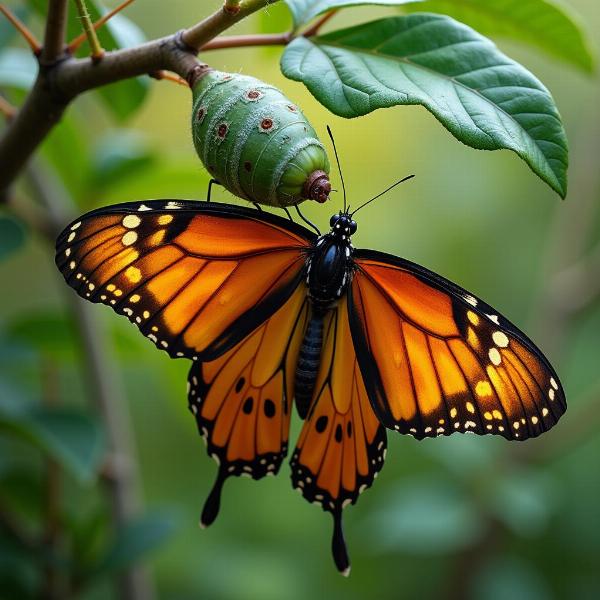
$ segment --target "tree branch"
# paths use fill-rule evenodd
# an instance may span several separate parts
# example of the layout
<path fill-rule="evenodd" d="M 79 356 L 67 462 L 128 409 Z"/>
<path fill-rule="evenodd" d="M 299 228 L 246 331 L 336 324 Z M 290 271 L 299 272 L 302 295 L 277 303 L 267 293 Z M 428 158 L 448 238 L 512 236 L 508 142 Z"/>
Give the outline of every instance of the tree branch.
<path fill-rule="evenodd" d="M 67 0 L 49 0 L 44 40 L 41 56 L 41 60 L 43 64 L 52 64 L 63 55 L 64 51 L 66 27 L 68 12 Z"/>
<path fill-rule="evenodd" d="M 231 36 L 220 36 L 208 42 L 202 46 L 201 51 L 218 50 L 216 49 L 242 47 L 280 45 L 285 45 L 289 43 L 292 38 L 291 33 L 279 33 L 277 34 L 255 34 Z"/>
<path fill-rule="evenodd" d="M 132 438 L 130 420 L 126 401 L 110 358 L 105 332 L 92 314 L 91 307 L 73 294 L 68 294 L 68 300 L 80 336 L 83 349 L 81 356 L 88 375 L 88 385 L 93 403 L 100 414 L 106 431 L 110 456 L 119 458 L 119 463 L 127 466 L 115 471 L 108 482 L 108 491 L 112 506 L 113 521 L 118 529 L 122 527 L 140 510 L 139 488 L 136 453 Z M 75 215 L 67 192 L 49 170 L 34 162 L 28 169 L 27 173 L 29 182 L 47 217 L 47 227 L 40 231 L 53 246 L 57 234 Z M 137 566 L 124 572 L 120 582 L 120 597 L 124 600 L 151 600 L 154 596 L 151 582 L 144 568 Z"/>
<path fill-rule="evenodd" d="M 195 57 L 197 50 L 223 31 L 247 16 L 273 2 L 269 0 L 246 0 L 240 4 L 240 10 L 234 15 L 222 8 L 196 25 L 180 33 L 153 40 L 139 46 L 107 53 L 100 60 L 68 58 L 58 61 L 63 51 L 64 21 L 66 14 L 60 11 L 65 3 L 59 0 L 52 0 L 50 4 L 45 43 L 37 79 L 22 107 L 8 125 L 0 139 L 0 198 L 7 196 L 6 191 L 51 129 L 58 123 L 67 106 L 77 95 L 94 88 L 118 81 L 163 70 L 173 71 L 189 82 L 209 67 L 200 65 Z M 60 52 L 58 41 L 60 37 Z"/>

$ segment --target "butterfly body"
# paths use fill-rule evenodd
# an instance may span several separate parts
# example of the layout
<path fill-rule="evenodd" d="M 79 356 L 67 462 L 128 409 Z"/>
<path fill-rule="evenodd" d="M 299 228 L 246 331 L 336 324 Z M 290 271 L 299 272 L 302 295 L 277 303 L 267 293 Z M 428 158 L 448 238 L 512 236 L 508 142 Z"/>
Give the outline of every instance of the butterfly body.
<path fill-rule="evenodd" d="M 527 336 L 489 305 L 457 285 L 417 264 L 382 252 L 353 248 L 351 238 L 357 227 L 347 212 L 331 217 L 331 232 L 319 237 L 298 224 L 263 211 L 216 203 L 157 200 L 116 205 L 90 212 L 66 228 L 57 240 L 56 263 L 68 283 L 82 298 L 107 305 L 133 322 L 156 346 L 174 358 L 190 358 L 188 403 L 209 453 L 218 464 L 218 475 L 202 513 L 201 523 L 208 526 L 217 516 L 223 484 L 231 476 L 263 477 L 276 474 L 287 454 L 291 414 L 295 402 L 303 425 L 290 459 L 292 484 L 307 500 L 333 515 L 332 553 L 338 570 L 348 573 L 349 561 L 342 533 L 342 510 L 372 484 L 385 460 L 388 429 L 420 439 L 461 433 L 490 434 L 520 441 L 540 435 L 555 425 L 566 410 L 565 395 L 557 375 L 546 358 Z"/>

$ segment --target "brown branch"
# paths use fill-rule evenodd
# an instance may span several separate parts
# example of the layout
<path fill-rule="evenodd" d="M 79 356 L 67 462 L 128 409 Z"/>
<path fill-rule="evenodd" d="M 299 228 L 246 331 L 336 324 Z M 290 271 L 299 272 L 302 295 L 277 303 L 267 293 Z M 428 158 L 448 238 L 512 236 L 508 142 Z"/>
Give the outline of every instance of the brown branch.
<path fill-rule="evenodd" d="M 59 463 L 51 455 L 45 458 L 46 472 L 44 499 L 44 524 L 43 543 L 48 559 L 44 563 L 44 574 L 41 584 L 40 597 L 46 600 L 58 600 L 65 597 L 65 582 L 56 560 L 59 555 L 63 541 L 61 514 L 62 484 L 62 470 Z M 60 397 L 57 366 L 51 358 L 43 356 L 41 368 L 42 374 L 42 400 L 45 406 L 52 408 L 57 406 Z"/>
<path fill-rule="evenodd" d="M 120 12 L 135 0 L 125 0 L 124 2 L 107 13 L 98 20 L 93 25 L 94 30 L 98 30 L 103 25 L 107 22 L 115 15 Z M 75 53 L 87 38 L 86 34 L 85 32 L 72 40 L 68 45 L 68 50 L 71 54 Z"/>
<path fill-rule="evenodd" d="M 38 55 L 41 51 L 42 47 L 40 43 L 35 36 L 29 29 L 17 16 L 12 13 L 8 7 L 3 4 L 0 4 L 0 10 L 23 37 L 30 47 L 34 54 Z"/>
<path fill-rule="evenodd" d="M 49 0 L 45 31 L 44 42 L 41 54 L 41 60 L 43 64 L 52 64 L 64 54 L 64 45 L 68 11 L 67 0 Z"/>
<path fill-rule="evenodd" d="M 116 527 L 123 527 L 140 508 L 137 461 L 126 400 L 113 364 L 110 360 L 110 354 L 105 330 L 95 318 L 90 306 L 70 292 L 67 297 L 82 342 L 83 350 L 80 354 L 89 380 L 87 386 L 91 393 L 92 401 L 102 418 L 108 441 L 109 455 L 120 458 L 120 464 L 127 464 L 127 468 L 116 471 L 108 482 L 108 491 L 112 506 L 113 519 Z M 35 195 L 46 213 L 47 225 L 40 233 L 46 237 L 53 247 L 57 233 L 76 215 L 68 193 L 53 174 L 36 161 L 27 170 L 28 180 Z M 120 583 L 120 597 L 124 600 L 151 600 L 154 596 L 152 584 L 145 571 L 140 565 L 123 573 Z"/>
<path fill-rule="evenodd" d="M 312 25 L 303 32 L 303 37 L 311 37 L 317 34 L 323 26 L 326 23 L 337 13 L 337 9 L 334 9 L 327 12 L 323 15 Z"/>
<path fill-rule="evenodd" d="M 254 34 L 230 36 L 220 36 L 206 43 L 201 49 L 202 52 L 212 50 L 227 48 L 278 45 L 285 45 L 289 43 L 291 39 L 291 33 L 281 33 L 277 34 Z"/>
<path fill-rule="evenodd" d="M 78 94 L 114 82 L 163 70 L 173 71 L 191 83 L 208 66 L 200 66 L 196 58 L 197 50 L 223 31 L 243 18 L 272 2 L 268 0 L 246 0 L 236 15 L 226 12 L 223 8 L 184 32 L 151 41 L 136 47 L 106 53 L 101 61 L 96 63 L 91 58 L 79 59 L 69 57 L 58 61 L 60 53 L 54 55 L 55 62 L 49 63 L 47 59 L 49 46 L 45 45 L 42 65 L 35 83 L 23 105 L 4 131 L 0 141 L 0 198 L 7 197 L 6 190 L 12 183 L 41 142 L 59 121 L 67 106 Z M 62 5 L 58 0 L 52 0 L 49 11 L 46 40 L 57 39 L 58 21 L 57 12 L 52 9 Z"/>

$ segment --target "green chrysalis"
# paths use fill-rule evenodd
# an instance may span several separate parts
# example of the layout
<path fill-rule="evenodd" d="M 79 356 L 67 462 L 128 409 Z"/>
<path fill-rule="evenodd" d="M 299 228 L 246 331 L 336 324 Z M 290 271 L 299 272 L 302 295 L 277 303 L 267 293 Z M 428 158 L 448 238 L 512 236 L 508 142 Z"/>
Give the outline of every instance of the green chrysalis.
<path fill-rule="evenodd" d="M 330 168 L 326 152 L 314 130 L 300 110 L 276 88 L 250 76 L 209 70 L 193 83 L 192 135 L 197 153 L 210 174 L 233 194 L 251 201 L 278 207 L 286 207 L 310 199 L 325 203 L 331 190 L 328 174 Z"/>

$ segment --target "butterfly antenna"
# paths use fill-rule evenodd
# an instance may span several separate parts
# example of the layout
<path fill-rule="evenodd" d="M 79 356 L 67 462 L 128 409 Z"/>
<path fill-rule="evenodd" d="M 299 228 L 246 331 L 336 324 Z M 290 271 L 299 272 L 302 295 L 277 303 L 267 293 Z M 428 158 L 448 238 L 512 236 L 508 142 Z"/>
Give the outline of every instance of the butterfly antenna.
<path fill-rule="evenodd" d="M 414 174 L 405 177 L 395 183 L 380 193 L 369 200 L 362 204 L 356 209 L 352 212 L 350 216 L 352 216 L 361 209 L 372 202 L 378 198 L 382 196 L 398 185 L 416 176 Z"/>
<path fill-rule="evenodd" d="M 332 132 L 328 124 L 326 127 L 329 136 L 332 142 L 333 147 L 337 165 L 340 176 L 343 191 L 344 209 L 344 214 L 346 211 L 346 191 L 343 177 L 340 163 L 335 142 Z"/>

